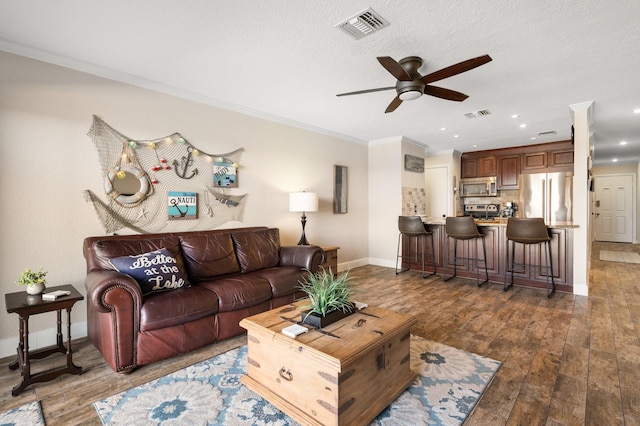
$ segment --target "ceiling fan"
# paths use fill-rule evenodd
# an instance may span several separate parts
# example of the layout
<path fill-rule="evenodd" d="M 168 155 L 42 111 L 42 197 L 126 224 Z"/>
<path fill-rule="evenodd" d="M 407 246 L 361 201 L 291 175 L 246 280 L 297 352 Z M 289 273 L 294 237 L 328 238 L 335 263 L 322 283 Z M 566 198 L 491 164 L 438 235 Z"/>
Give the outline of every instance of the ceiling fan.
<path fill-rule="evenodd" d="M 393 112 L 404 101 L 417 99 L 424 94 L 458 102 L 464 101 L 468 95 L 449 89 L 430 85 L 430 83 L 444 79 L 467 71 L 490 62 L 492 58 L 488 55 L 478 57 L 461 62 L 432 73 L 422 76 L 416 71 L 421 67 L 423 62 L 420 57 L 412 56 L 397 61 L 387 56 L 376 58 L 381 65 L 398 80 L 395 86 L 364 90 L 338 94 L 337 96 L 347 96 L 387 90 L 396 89 L 397 95 L 386 108 L 385 113 Z"/>

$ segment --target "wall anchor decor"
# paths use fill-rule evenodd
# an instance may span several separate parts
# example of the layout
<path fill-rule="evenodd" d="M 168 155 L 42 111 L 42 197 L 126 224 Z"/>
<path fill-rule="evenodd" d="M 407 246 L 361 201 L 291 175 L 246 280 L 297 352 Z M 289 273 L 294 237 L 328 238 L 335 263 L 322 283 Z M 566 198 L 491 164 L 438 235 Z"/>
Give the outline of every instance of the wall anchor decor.
<path fill-rule="evenodd" d="M 84 191 L 85 200 L 93 205 L 106 233 L 114 233 L 125 227 L 140 233 L 173 232 L 215 228 L 229 221 L 242 221 L 246 194 L 237 195 L 230 192 L 235 185 L 217 185 L 214 176 L 214 163 L 231 164 L 237 174 L 242 148 L 224 154 L 209 154 L 195 147 L 178 133 L 152 140 L 134 140 L 118 132 L 97 116 L 93 116 L 93 122 L 88 134 L 98 151 L 107 203 L 89 189 Z M 172 220 L 174 215 L 168 215 L 170 204 L 170 193 L 200 194 L 206 202 L 191 206 L 188 214 L 178 215 L 184 220 Z M 210 198 L 219 202 L 209 202 Z"/>

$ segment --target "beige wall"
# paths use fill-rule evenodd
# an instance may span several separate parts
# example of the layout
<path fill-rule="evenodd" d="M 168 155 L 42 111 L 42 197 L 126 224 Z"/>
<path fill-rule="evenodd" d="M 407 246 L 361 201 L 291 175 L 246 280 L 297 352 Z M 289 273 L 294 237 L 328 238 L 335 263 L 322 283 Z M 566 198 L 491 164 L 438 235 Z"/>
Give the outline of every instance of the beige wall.
<path fill-rule="evenodd" d="M 280 228 L 282 244 L 295 244 L 300 236 L 300 214 L 288 212 L 288 192 L 302 190 L 317 192 L 320 198 L 320 212 L 308 214 L 306 236 L 312 244 L 340 246 L 339 261 L 342 266 L 365 263 L 368 255 L 368 149 L 365 145 L 177 98 L 14 55 L 0 51 L 0 165 L 3 171 L 0 186 L 3 203 L 0 216 L 0 287 L 3 293 L 22 291 L 14 282 L 24 268 L 47 268 L 49 285 L 72 283 L 84 294 L 85 264 L 81 248 L 84 237 L 105 234 L 92 206 L 84 201 L 82 191 L 88 188 L 103 198 L 102 178 L 95 149 L 87 134 L 95 113 L 120 132 L 134 139 L 158 138 L 178 131 L 193 144 L 206 152 L 228 152 L 243 147 L 238 193 L 248 193 L 243 222 L 225 224 L 225 227 L 265 225 Z M 334 164 L 348 166 L 348 214 L 336 215 L 332 211 Z M 8 315 L 4 309 L 0 311 L 0 357 L 14 354 L 18 336 L 16 314 Z M 52 324 L 56 317 L 48 314 L 34 317 L 30 322 L 32 345 L 43 346 L 53 343 Z M 86 335 L 86 300 L 76 305 L 72 313 L 74 338 Z M 389 205 L 400 206 L 400 201 L 378 200 L 376 209 L 386 209 Z"/>
<path fill-rule="evenodd" d="M 369 166 L 369 248 L 369 263 L 377 265 L 391 267 L 395 266 L 398 230 L 397 225 L 398 217 L 401 213 L 402 193 L 402 171 L 403 167 L 402 142 L 400 137 L 383 140 L 373 141 L 368 150 Z"/>

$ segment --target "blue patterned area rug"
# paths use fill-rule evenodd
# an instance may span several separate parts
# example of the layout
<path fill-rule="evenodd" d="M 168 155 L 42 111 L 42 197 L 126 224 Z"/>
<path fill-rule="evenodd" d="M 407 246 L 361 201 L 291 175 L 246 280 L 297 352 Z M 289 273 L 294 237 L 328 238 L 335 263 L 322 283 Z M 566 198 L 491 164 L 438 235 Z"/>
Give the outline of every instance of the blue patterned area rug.
<path fill-rule="evenodd" d="M 104 425 L 298 425 L 293 420 L 258 395 L 241 384 L 240 379 L 246 372 L 247 347 L 243 346 L 148 383 L 96 402 L 94 406 Z M 371 425 L 460 425 L 471 412 L 500 366 L 500 362 L 411 335 L 411 367 L 419 376 L 411 386 L 395 401 L 374 419 Z"/>
<path fill-rule="evenodd" d="M 0 425 L 5 426 L 44 426 L 45 424 L 39 401 L 35 401 L 4 412 L 0 413 Z"/>

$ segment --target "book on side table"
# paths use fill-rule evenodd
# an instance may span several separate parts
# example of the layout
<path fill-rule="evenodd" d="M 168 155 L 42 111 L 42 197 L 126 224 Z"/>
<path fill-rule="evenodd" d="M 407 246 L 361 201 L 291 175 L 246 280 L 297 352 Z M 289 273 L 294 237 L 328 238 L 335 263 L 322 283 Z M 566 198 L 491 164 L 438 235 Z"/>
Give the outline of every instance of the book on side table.
<path fill-rule="evenodd" d="M 60 297 L 67 296 L 71 294 L 71 292 L 70 291 L 60 290 L 42 294 L 42 298 L 43 300 L 52 301 L 57 299 Z"/>

